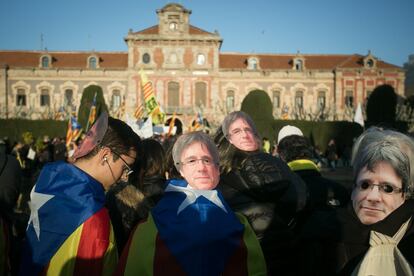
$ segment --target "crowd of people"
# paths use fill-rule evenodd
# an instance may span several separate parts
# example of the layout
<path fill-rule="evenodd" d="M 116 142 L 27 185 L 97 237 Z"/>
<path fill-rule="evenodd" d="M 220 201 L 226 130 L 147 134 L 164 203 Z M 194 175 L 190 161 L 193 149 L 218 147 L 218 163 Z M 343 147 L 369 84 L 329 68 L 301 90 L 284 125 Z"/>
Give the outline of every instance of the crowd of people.
<path fill-rule="evenodd" d="M 0 228 L 0 275 L 414 275 L 414 199 L 414 139 L 406 134 L 374 127 L 367 130 L 356 140 L 349 154 L 353 168 L 354 184 L 351 190 L 322 176 L 318 157 L 308 138 L 295 126 L 285 126 L 279 132 L 273 154 L 268 139 L 261 139 L 252 117 L 241 111 L 236 111 L 227 115 L 212 136 L 199 131 L 170 137 L 164 141 L 153 138 L 141 139 L 126 123 L 102 113 L 76 149 L 68 157 L 65 141 L 58 139 L 51 141 L 46 137 L 36 143 L 30 134 L 25 133 L 23 142 L 10 147 L 6 141 L 0 144 Z M 327 166 L 335 171 L 337 158 L 335 141 L 331 140 L 326 154 Z"/>

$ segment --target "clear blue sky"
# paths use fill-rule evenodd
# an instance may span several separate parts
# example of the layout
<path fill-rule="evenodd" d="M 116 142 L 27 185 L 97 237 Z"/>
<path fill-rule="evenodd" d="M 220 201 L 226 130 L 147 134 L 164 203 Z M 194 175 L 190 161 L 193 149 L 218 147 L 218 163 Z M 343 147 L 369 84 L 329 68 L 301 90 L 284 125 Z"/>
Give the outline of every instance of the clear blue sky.
<path fill-rule="evenodd" d="M 376 56 L 385 61 L 401 66 L 408 60 L 408 54 L 414 54 L 414 0 L 175 0 L 191 10 L 190 24 L 211 32 L 217 29 L 223 39 L 222 52 L 262 53 L 295 53 L 299 50 L 302 54 L 365 54 L 370 50 Z M 123 39 L 130 29 L 137 31 L 158 24 L 156 9 L 161 8 L 171 1 L 161 0 L 0 0 L 0 50 L 39 50 L 42 46 L 40 37 L 43 33 L 43 46 L 52 51 L 82 51 L 86 50 L 107 51 L 126 51 L 127 47 Z"/>

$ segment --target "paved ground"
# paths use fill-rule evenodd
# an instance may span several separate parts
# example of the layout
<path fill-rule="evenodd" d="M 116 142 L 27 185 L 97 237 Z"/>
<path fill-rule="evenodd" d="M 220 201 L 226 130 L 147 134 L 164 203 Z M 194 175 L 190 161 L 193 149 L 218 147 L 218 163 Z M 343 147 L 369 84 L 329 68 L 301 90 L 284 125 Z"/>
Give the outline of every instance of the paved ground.
<path fill-rule="evenodd" d="M 348 167 L 340 167 L 333 171 L 332 171 L 328 168 L 322 168 L 321 170 L 321 174 L 325 177 L 332 180 L 337 182 L 345 186 L 347 189 L 351 190 L 353 185 L 353 179 L 352 168 Z"/>

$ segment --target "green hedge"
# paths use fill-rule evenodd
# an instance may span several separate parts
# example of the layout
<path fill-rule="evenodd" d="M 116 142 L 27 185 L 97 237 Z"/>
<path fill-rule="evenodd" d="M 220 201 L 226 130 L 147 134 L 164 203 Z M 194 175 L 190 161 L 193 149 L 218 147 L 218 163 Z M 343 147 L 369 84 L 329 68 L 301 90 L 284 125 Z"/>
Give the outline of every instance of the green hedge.
<path fill-rule="evenodd" d="M 358 137 L 363 131 L 363 128 L 358 124 L 351 122 L 342 121 L 328 122 L 300 121 L 296 120 L 274 120 L 273 124 L 271 127 L 274 131 L 273 137 L 269 137 L 273 140 L 276 140 L 279 131 L 283 126 L 287 125 L 291 125 L 296 126 L 301 129 L 304 135 L 309 138 L 314 146 L 318 146 L 324 153 L 330 139 L 335 139 L 338 149 L 340 153 L 348 145 L 352 145 L 354 138 Z"/>
<path fill-rule="evenodd" d="M 35 120 L 13 119 L 0 119 L 0 139 L 6 136 L 9 137 L 11 143 L 18 141 L 22 141 L 22 133 L 27 132 L 27 131 L 31 132 L 35 138 L 40 137 L 47 135 L 51 138 L 58 137 L 65 137 L 67 129 L 68 121 L 44 120 Z"/>

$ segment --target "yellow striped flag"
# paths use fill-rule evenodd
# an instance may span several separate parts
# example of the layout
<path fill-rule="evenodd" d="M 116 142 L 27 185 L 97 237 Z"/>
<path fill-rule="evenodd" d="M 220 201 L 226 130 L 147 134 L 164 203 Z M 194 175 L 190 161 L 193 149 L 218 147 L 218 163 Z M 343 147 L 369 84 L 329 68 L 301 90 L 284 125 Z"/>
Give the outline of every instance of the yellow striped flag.
<path fill-rule="evenodd" d="M 144 106 L 142 105 L 138 105 L 140 106 L 137 106 L 136 110 L 135 108 L 134 117 L 137 119 L 141 119 L 143 117 L 144 113 Z"/>
<path fill-rule="evenodd" d="M 152 116 L 152 120 L 154 124 L 162 124 L 164 121 L 165 115 L 155 97 L 154 91 L 151 83 L 142 69 L 141 69 L 140 73 L 141 81 L 141 86 L 144 98 L 145 104 L 146 109 L 148 116 Z"/>
<path fill-rule="evenodd" d="M 176 113 L 174 112 L 170 122 L 169 125 L 168 133 L 167 136 L 171 136 L 172 134 L 173 129 L 175 124 L 175 121 Z"/>

